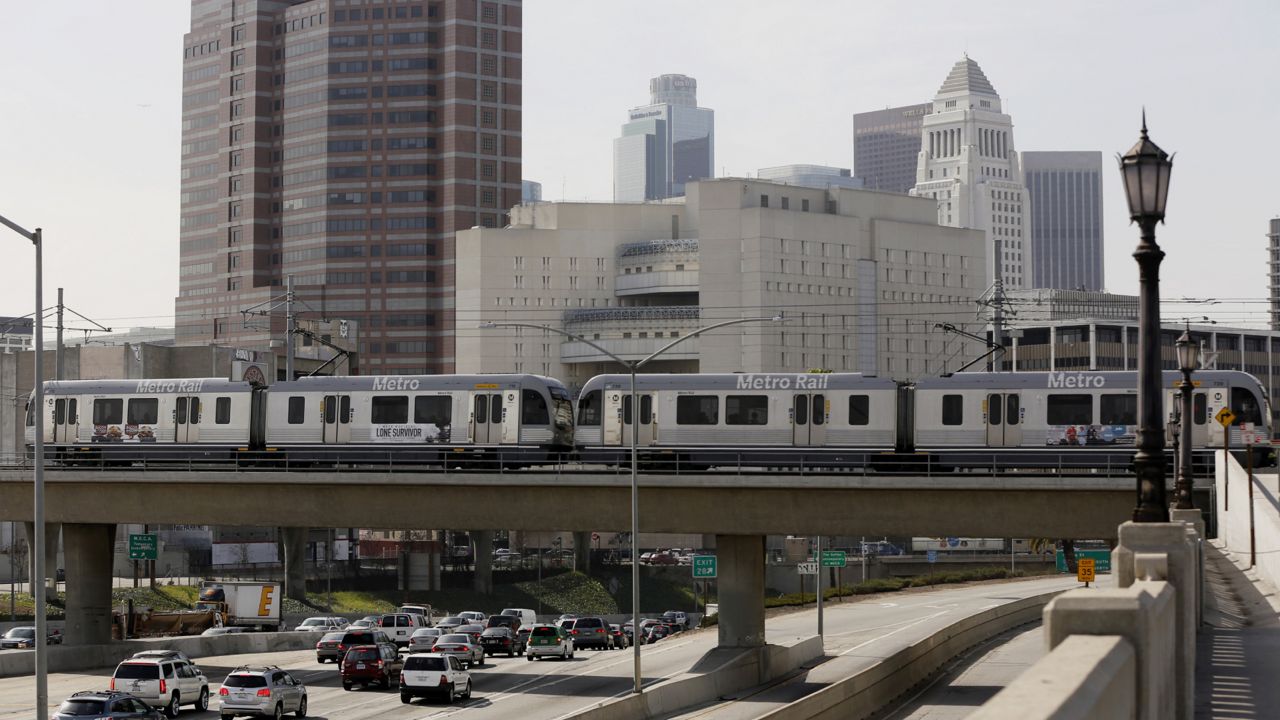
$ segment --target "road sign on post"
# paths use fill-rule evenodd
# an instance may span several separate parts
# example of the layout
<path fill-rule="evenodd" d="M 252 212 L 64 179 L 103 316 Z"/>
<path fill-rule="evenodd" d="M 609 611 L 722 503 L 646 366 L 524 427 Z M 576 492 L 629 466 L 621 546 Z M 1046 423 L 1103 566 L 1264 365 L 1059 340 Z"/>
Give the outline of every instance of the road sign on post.
<path fill-rule="evenodd" d="M 818 571 L 818 562 L 801 562 L 797 564 L 797 573 L 803 575 L 816 575 Z"/>
<path fill-rule="evenodd" d="M 712 579 L 717 578 L 717 558 L 713 555 L 706 556 L 694 556 L 692 560 L 692 577 L 696 579 Z"/>
<path fill-rule="evenodd" d="M 821 563 L 822 567 L 844 568 L 847 564 L 847 556 L 845 551 L 839 550 L 828 550 L 821 553 Z"/>
<path fill-rule="evenodd" d="M 157 536 L 154 534 L 131 534 L 129 537 L 129 558 L 140 560 L 153 560 L 157 559 Z"/>
<path fill-rule="evenodd" d="M 1089 583 L 1095 581 L 1095 560 L 1092 558 L 1080 558 L 1077 562 L 1077 578 L 1079 582 L 1084 582 L 1087 588 Z"/>
<path fill-rule="evenodd" d="M 1227 407 L 1223 407 L 1214 417 L 1225 428 L 1230 426 L 1237 416 Z"/>
<path fill-rule="evenodd" d="M 931 564 L 935 563 L 937 559 L 937 551 L 932 549 L 927 551 L 927 562 Z"/>

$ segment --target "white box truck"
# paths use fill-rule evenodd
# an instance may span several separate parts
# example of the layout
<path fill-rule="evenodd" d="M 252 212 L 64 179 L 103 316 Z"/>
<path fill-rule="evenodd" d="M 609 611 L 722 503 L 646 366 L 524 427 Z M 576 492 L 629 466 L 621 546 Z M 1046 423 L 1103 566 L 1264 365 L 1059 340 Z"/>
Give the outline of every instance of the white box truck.
<path fill-rule="evenodd" d="M 216 611 L 220 620 L 220 625 L 249 627 L 259 630 L 279 631 L 281 624 L 282 587 L 280 583 L 272 582 L 206 581 L 201 585 L 199 598 L 194 609 Z"/>

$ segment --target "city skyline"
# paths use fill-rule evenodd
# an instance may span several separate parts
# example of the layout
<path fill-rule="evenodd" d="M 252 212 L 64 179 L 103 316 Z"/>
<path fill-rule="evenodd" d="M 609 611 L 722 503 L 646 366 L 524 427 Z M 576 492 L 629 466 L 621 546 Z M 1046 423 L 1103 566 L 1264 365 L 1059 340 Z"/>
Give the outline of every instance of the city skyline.
<path fill-rule="evenodd" d="M 549 0 L 525 7 L 524 175 L 544 183 L 543 199 L 610 201 L 612 191 L 611 141 L 618 131 L 618 109 L 635 106 L 636 88 L 662 72 L 682 72 L 700 80 L 699 104 L 718 110 L 716 175 L 744 176 L 761 167 L 801 162 L 849 167 L 853 158 L 849 119 L 854 113 L 919 102 L 936 90 L 939 74 L 967 50 L 998 82 L 1023 150 L 1096 150 L 1109 157 L 1133 144 L 1145 104 L 1153 139 L 1177 155 L 1167 227 L 1162 227 L 1164 297 L 1247 297 L 1250 304 L 1166 306 L 1165 315 L 1210 315 L 1223 322 L 1267 323 L 1266 226 L 1280 209 L 1258 163 L 1244 163 L 1220 141 L 1221 128 L 1237 126 L 1244 97 L 1252 100 L 1260 117 L 1271 116 L 1280 100 L 1254 91 L 1259 76 L 1239 69 L 1277 66 L 1277 50 L 1264 34 L 1280 13 L 1263 2 L 1241 4 L 1229 15 L 1196 5 L 1111 7 L 1098 2 L 1054 11 L 1002 2 L 978 19 L 957 8 L 939 7 L 924 24 L 908 10 L 880 3 L 851 9 L 818 3 L 789 6 L 787 17 L 748 8 L 723 24 L 726 4 L 711 2 L 682 10 L 682 24 L 669 25 L 674 3 L 599 6 Z M 116 326 L 159 324 L 169 318 L 177 289 L 181 37 L 189 25 L 186 3 L 142 2 L 128 16 L 108 8 L 37 4 L 16 8 L 10 19 L 16 26 L 57 27 L 61 38 L 57 51 L 25 32 L 0 51 L 10 67 L 39 67 L 12 82 L 11 103 L 35 110 L 5 114 L 7 172 L 0 179 L 1 214 L 46 232 L 46 288 L 66 286 L 68 303 L 92 308 L 95 318 Z M 1104 161 L 1107 290 L 1135 293 L 1138 272 L 1130 256 L 1138 234 L 1129 224 L 1110 157 Z M 15 271 L 0 293 L 0 308 L 12 316 L 28 311 L 32 291 L 28 243 L 14 234 L 5 246 Z M 914 42 L 905 47 L 892 33 L 866 32 L 864 44 L 812 43 L 812 27 L 837 27 L 843 22 L 867 28 L 919 24 Z M 732 48 L 758 46 L 767 38 L 772 53 L 800 57 L 823 72 L 794 73 L 767 63 L 747 73 Z M 636 61 L 659 27 L 664 31 L 664 52 Z M 1184 52 L 1187 42 L 1230 38 L 1193 55 Z M 1140 43 L 1125 33 L 1140 22 L 1151 34 Z M 1228 263 L 1206 263 L 1208 243 Z M 122 67 L 131 81 L 119 83 Z"/>

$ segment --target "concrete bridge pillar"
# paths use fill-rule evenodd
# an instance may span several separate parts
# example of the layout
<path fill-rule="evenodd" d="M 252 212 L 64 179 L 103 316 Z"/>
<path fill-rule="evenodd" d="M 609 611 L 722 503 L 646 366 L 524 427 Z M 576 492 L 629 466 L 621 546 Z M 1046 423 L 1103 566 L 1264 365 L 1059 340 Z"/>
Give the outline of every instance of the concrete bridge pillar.
<path fill-rule="evenodd" d="M 765 537 L 753 535 L 716 535 L 719 614 L 718 630 L 720 647 L 741 648 L 760 647 L 764 645 Z"/>
<path fill-rule="evenodd" d="M 573 534 L 575 558 L 575 569 L 579 572 L 586 574 L 590 574 L 590 561 L 591 539 L 592 533 L 585 531 L 575 531 Z"/>
<path fill-rule="evenodd" d="M 283 548 L 283 562 L 285 574 L 284 588 L 285 592 L 285 597 L 304 602 L 306 601 L 305 565 L 306 547 L 309 534 L 309 528 L 286 527 L 280 529 Z"/>
<path fill-rule="evenodd" d="M 65 643 L 74 645 L 105 644 L 111 641 L 112 604 L 111 599 L 112 574 L 116 526 L 112 524 L 66 524 L 63 528 L 65 534 L 66 562 Z"/>
<path fill-rule="evenodd" d="M 45 558 L 44 569 L 47 582 L 46 587 L 53 590 L 56 585 L 57 560 L 59 535 L 61 530 L 61 523 L 45 522 L 44 554 Z M 23 522 L 25 537 L 27 541 L 28 563 L 28 579 L 35 579 L 35 563 L 34 546 L 35 522 Z"/>
<path fill-rule="evenodd" d="M 479 593 L 493 593 L 492 556 L 493 550 L 492 531 L 470 531 L 474 549 L 474 562 L 473 589 Z"/>

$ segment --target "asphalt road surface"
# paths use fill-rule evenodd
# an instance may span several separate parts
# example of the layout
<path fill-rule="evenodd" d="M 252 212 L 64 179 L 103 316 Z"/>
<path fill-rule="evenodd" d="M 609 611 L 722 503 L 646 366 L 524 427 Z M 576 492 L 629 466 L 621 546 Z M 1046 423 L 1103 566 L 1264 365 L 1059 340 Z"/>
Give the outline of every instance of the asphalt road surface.
<path fill-rule="evenodd" d="M 453 706 L 418 698 L 410 705 L 402 704 L 395 689 L 342 691 L 336 664 L 316 664 L 313 651 L 295 651 L 196 659 L 210 681 L 211 709 L 201 714 L 184 707 L 180 717 L 216 719 L 218 683 L 238 664 L 275 664 L 304 681 L 309 693 L 309 717 L 332 720 L 413 720 L 464 713 L 464 718 L 489 719 L 553 720 L 613 697 L 626 695 L 632 687 L 632 652 L 628 651 L 579 650 L 573 661 L 488 658 L 484 666 L 472 670 L 474 697 Z M 968 613 L 1038 593 L 1074 585 L 1072 580 L 1058 578 L 879 596 L 856 603 L 828 603 L 825 619 L 827 653 L 838 657 L 818 666 L 813 672 L 849 672 L 864 667 Z M 645 686 L 689 670 L 718 640 L 713 628 L 678 635 L 642 649 Z M 780 684 L 749 698 L 688 713 L 688 717 L 750 718 L 813 690 L 812 682 Z M 31 720 L 35 685 L 30 677 L 0 679 L 0 720 Z M 106 688 L 113 668 L 92 671 L 50 674 L 48 685 L 52 711 L 67 695 L 80 690 Z M 817 631 L 814 609 L 769 618 L 766 637 L 772 642 L 811 636 Z"/>

